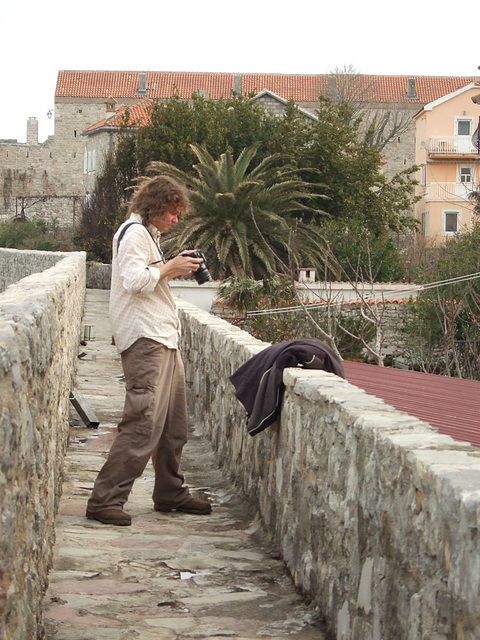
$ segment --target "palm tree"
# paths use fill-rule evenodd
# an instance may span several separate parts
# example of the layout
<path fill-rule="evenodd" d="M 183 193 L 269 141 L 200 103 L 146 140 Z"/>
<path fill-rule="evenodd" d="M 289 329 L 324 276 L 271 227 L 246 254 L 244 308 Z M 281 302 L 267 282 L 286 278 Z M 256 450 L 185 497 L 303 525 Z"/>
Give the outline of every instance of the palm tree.
<path fill-rule="evenodd" d="M 282 262 L 298 267 L 302 261 L 310 266 L 323 262 L 324 244 L 318 228 L 301 222 L 302 211 L 317 214 L 325 213 L 312 206 L 313 200 L 327 196 L 311 193 L 312 186 L 301 179 L 290 166 L 280 165 L 281 156 L 277 155 L 267 157 L 256 167 L 248 171 L 250 165 L 257 152 L 258 145 L 245 148 L 235 162 L 228 151 L 215 160 L 203 146 L 190 145 L 199 161 L 194 167 L 197 175 L 191 175 L 164 162 L 155 162 L 150 166 L 151 172 L 168 174 L 188 185 L 193 213 L 173 228 L 172 232 L 164 241 L 166 249 L 171 252 L 193 247 L 204 251 L 210 272 L 215 279 L 224 279 L 231 276 L 255 278 L 259 279 L 274 274 Z"/>

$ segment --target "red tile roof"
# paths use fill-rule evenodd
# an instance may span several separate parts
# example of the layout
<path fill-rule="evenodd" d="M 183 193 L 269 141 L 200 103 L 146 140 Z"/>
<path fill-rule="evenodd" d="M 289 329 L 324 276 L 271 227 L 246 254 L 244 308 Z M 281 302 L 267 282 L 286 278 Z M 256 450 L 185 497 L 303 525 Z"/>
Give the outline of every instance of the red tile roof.
<path fill-rule="evenodd" d="M 139 75 L 143 73 L 146 77 L 147 96 L 152 99 L 168 99 L 177 93 L 181 99 L 190 99 L 193 92 L 201 90 L 207 91 L 211 99 L 229 98 L 234 87 L 234 77 L 241 77 L 243 95 L 252 92 L 258 93 L 265 88 L 285 99 L 293 99 L 299 102 L 317 102 L 319 94 L 327 94 L 328 75 L 256 74 L 173 72 L 102 71 L 59 71 L 55 97 L 104 98 L 111 96 L 117 99 L 127 98 L 132 99 L 139 98 L 138 87 Z M 354 75 L 337 77 L 339 82 L 354 80 L 356 93 L 362 101 L 425 104 L 463 87 L 478 79 L 473 77 L 399 76 Z M 407 80 L 415 77 L 416 99 L 406 99 Z"/>
<path fill-rule="evenodd" d="M 129 106 L 125 105 L 121 105 L 114 114 L 95 124 L 85 130 L 84 133 L 91 133 L 105 127 L 111 127 L 120 128 L 126 125 L 133 127 L 138 127 L 147 125 L 150 121 L 151 108 L 156 103 L 148 98 Z"/>
<path fill-rule="evenodd" d="M 207 90 L 211 99 L 228 98 L 233 87 L 233 74 L 197 73 L 168 73 L 121 71 L 60 71 L 58 75 L 55 97 L 72 97 L 105 98 L 109 96 L 116 98 L 139 98 L 138 87 L 139 74 L 145 73 L 148 97 L 154 99 L 165 99 L 170 98 L 177 94 L 182 98 L 187 99 L 191 98 L 192 93 L 199 90 Z"/>
<path fill-rule="evenodd" d="M 349 382 L 382 399 L 388 404 L 422 420 L 437 428 L 439 432 L 451 436 L 454 440 L 467 442 L 480 448 L 480 382 L 425 373 L 384 367 L 355 362 L 343 361 L 345 376 Z"/>

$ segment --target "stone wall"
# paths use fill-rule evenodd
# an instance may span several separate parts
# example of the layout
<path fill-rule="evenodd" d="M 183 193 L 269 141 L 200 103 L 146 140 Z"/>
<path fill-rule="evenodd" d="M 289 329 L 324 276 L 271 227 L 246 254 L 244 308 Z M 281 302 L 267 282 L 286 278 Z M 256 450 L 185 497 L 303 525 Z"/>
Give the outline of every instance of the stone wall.
<path fill-rule="evenodd" d="M 45 251 L 8 249 L 0 247 L 0 292 L 4 291 L 8 286 L 31 274 L 39 273 L 55 265 L 61 260 L 74 254 L 70 253 L 66 253 Z"/>
<path fill-rule="evenodd" d="M 189 410 L 197 428 L 208 434 L 221 465 L 255 506 L 282 554 L 297 586 L 312 598 L 337 640 L 473 640 L 480 637 L 479 603 L 480 583 L 480 451 L 441 435 L 424 422 L 397 411 L 336 376 L 322 372 L 289 369 L 283 374 L 286 388 L 280 422 L 254 437 L 247 435 L 245 410 L 235 397 L 229 377 L 244 362 L 267 346 L 243 331 L 188 304 L 180 302 L 183 331 L 182 346 L 189 387 Z"/>
<path fill-rule="evenodd" d="M 110 289 L 111 275 L 111 264 L 104 264 L 93 262 L 88 262 L 86 266 L 86 287 L 92 289 L 101 289 L 103 290 Z"/>
<path fill-rule="evenodd" d="M 68 145 L 64 148 L 54 136 L 50 136 L 44 143 L 39 144 L 37 140 L 29 136 L 26 144 L 14 142 L 0 142 L 0 223 L 18 217 L 25 217 L 30 220 L 36 215 L 45 219 L 56 219 L 61 226 L 70 227 L 76 223 L 80 216 L 85 194 L 80 170 L 83 162 L 83 147 L 78 150 Z"/>
<path fill-rule="evenodd" d="M 7 275 L 8 289 L 0 293 L 0 448 L 0 636 L 3 640 L 35 640 L 41 632 L 41 603 L 51 562 L 54 539 L 54 521 L 61 490 L 63 462 L 68 437 L 69 397 L 78 349 L 85 291 L 85 253 L 53 254 L 3 249 L 0 253 L 0 272 Z M 33 273 L 12 285 L 12 279 L 17 273 L 17 280 L 28 272 Z"/>

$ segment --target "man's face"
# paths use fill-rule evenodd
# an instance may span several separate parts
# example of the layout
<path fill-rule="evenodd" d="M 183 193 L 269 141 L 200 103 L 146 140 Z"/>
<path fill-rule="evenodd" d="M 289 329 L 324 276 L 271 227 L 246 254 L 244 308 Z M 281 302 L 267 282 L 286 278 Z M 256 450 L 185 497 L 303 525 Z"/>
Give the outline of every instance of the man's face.
<path fill-rule="evenodd" d="M 161 232 L 165 232 L 169 230 L 174 223 L 175 225 L 178 221 L 178 218 L 181 212 L 180 208 L 172 207 L 164 212 L 164 213 L 150 219 L 150 222 Z"/>

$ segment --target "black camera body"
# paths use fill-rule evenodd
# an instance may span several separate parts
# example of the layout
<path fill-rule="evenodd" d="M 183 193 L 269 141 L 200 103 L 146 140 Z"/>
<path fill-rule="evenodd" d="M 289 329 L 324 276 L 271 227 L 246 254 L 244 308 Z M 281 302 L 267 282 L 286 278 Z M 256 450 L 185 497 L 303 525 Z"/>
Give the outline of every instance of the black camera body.
<path fill-rule="evenodd" d="M 211 276 L 206 265 L 206 260 L 203 252 L 197 250 L 195 251 L 187 252 L 181 254 L 184 256 L 202 259 L 203 261 L 199 266 L 197 270 L 193 272 L 193 274 L 198 284 L 201 285 L 212 280 Z"/>

